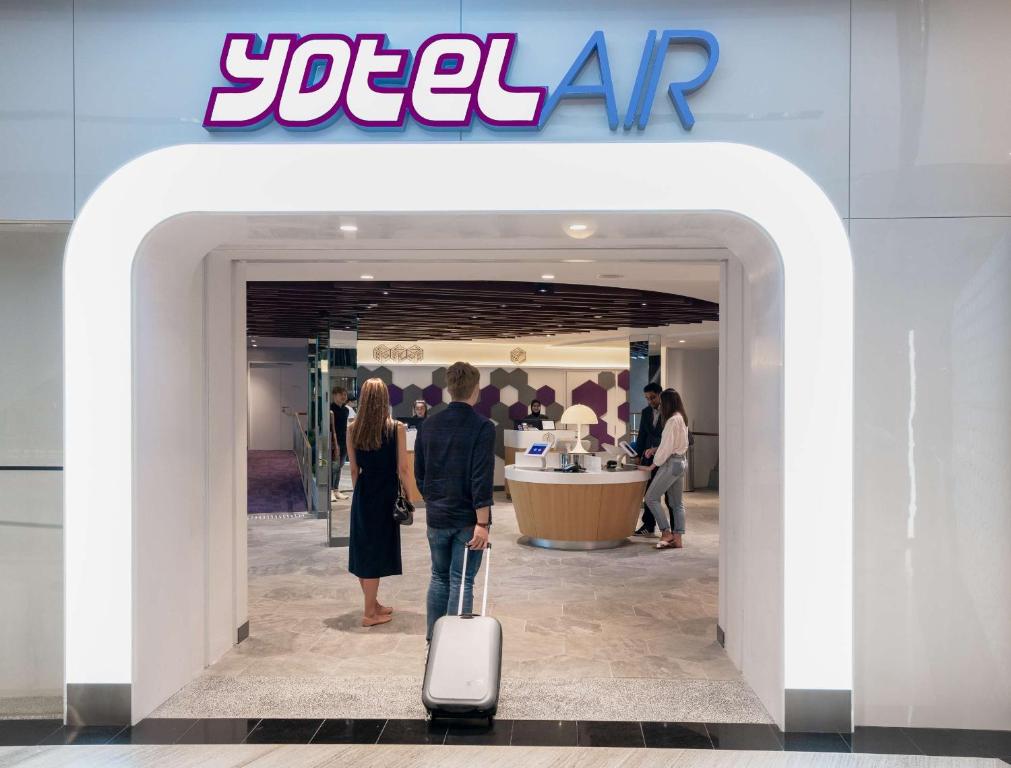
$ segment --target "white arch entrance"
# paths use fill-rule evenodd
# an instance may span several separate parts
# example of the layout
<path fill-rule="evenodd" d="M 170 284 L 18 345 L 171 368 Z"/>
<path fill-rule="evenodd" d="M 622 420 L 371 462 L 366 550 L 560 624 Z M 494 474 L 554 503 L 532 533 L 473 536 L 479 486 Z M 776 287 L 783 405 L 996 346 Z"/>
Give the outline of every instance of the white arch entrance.
<path fill-rule="evenodd" d="M 845 228 L 825 195 L 807 176 L 781 158 L 754 148 L 729 144 L 472 144 L 419 145 L 185 145 L 157 151 L 131 162 L 106 180 L 84 207 L 70 234 L 65 261 L 66 667 L 68 721 L 89 723 L 137 721 L 200 669 L 195 659 L 213 660 L 234 638 L 235 602 L 243 600 L 242 575 L 213 567 L 214 542 L 235 542 L 236 531 L 208 514 L 219 503 L 234 504 L 235 483 L 215 484 L 221 458 L 208 450 L 207 464 L 185 453 L 185 441 L 139 446 L 135 420 L 137 366 L 145 364 L 145 322 L 158 322 L 159 292 L 188 290 L 171 282 L 171 259 L 164 259 L 165 234 L 186 215 L 343 213 L 641 212 L 706 221 L 743 265 L 739 296 L 755 317 L 771 297 L 782 310 L 782 335 L 775 350 L 749 356 L 751 375 L 776 380 L 764 402 L 746 403 L 747 379 L 737 378 L 739 409 L 727 424 L 729 449 L 746 466 L 756 452 L 741 444 L 758 418 L 751 408 L 781 415 L 782 452 L 741 470 L 739 487 L 728 492 L 743 510 L 759 476 L 774 474 L 775 499 L 767 518 L 752 522 L 764 531 L 728 579 L 720 610 L 729 650 L 779 726 L 793 730 L 849 728 L 852 690 L 852 268 Z M 191 471 L 195 461 L 208 480 L 186 499 L 200 508 L 192 518 L 147 520 L 137 478 L 153 471 Z M 215 398 L 230 386 L 200 349 L 186 352 L 197 363 L 183 370 L 201 420 L 213 419 Z M 204 344 L 215 334 L 235 334 L 231 309 L 209 300 L 206 286 L 181 305 L 203 315 Z M 221 232 L 211 228 L 174 240 L 172 259 L 193 264 L 220 243 Z M 133 274 L 139 251 L 157 241 L 167 270 L 139 285 Z M 204 571 L 169 572 L 176 545 L 201 540 Z M 209 265 L 206 285 L 229 281 Z"/>

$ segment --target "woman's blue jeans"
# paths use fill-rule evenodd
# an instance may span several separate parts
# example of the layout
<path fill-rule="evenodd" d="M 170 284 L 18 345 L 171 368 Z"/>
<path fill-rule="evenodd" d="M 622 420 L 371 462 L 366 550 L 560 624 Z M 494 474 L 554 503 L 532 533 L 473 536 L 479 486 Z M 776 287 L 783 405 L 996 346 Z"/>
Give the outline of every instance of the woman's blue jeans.
<path fill-rule="evenodd" d="M 473 537 L 473 526 L 464 528 L 427 528 L 427 535 L 431 553 L 432 565 L 431 578 L 427 598 L 427 628 L 426 639 L 431 640 L 434 623 L 443 616 L 456 614 L 458 610 L 462 565 L 466 545 Z M 473 581 L 480 567 L 483 550 L 470 550 L 467 556 L 467 570 L 464 586 L 463 613 L 472 612 L 473 598 Z"/>

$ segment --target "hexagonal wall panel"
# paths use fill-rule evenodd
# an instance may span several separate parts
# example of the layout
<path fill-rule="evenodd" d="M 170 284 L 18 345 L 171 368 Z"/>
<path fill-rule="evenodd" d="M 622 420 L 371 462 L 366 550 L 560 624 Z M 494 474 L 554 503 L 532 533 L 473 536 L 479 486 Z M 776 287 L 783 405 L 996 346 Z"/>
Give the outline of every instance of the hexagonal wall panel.
<path fill-rule="evenodd" d="M 529 413 L 529 409 L 527 405 L 521 402 L 518 402 L 511 405 L 508 410 L 508 416 L 513 421 L 525 418 Z"/>
<path fill-rule="evenodd" d="M 608 432 L 608 424 L 602 418 L 598 423 L 589 427 L 589 434 L 598 440 L 598 444 L 614 444 L 614 439 Z"/>
<path fill-rule="evenodd" d="M 522 386 L 528 385 L 528 373 L 523 369 L 517 368 L 508 373 L 509 383 L 518 389 Z"/>
<path fill-rule="evenodd" d="M 598 374 L 597 383 L 606 390 L 614 388 L 616 384 L 616 377 L 614 373 L 610 371 L 603 371 Z"/>
<path fill-rule="evenodd" d="M 379 367 L 371 370 L 369 376 L 366 378 L 379 378 L 389 386 L 393 383 L 393 372 L 388 368 L 384 366 Z"/>
<path fill-rule="evenodd" d="M 555 392 L 554 388 L 545 385 L 536 390 L 536 397 L 545 407 L 555 403 Z"/>
<path fill-rule="evenodd" d="M 617 410 L 617 414 L 619 419 L 626 422 L 630 421 L 630 406 L 628 402 L 624 402 L 619 404 Z"/>
<path fill-rule="evenodd" d="M 444 410 L 448 407 L 448 404 L 444 402 L 440 402 L 429 409 L 429 416 L 434 415 Z"/>
<path fill-rule="evenodd" d="M 549 419 L 558 422 L 564 412 L 564 407 L 558 403 L 552 403 L 546 406 L 545 411 Z"/>
<path fill-rule="evenodd" d="M 500 393 L 497 387 L 489 385 L 480 390 L 478 403 L 475 406 L 475 410 L 482 415 L 491 418 L 491 410 L 493 406 L 499 403 L 500 397 Z"/>
<path fill-rule="evenodd" d="M 626 369 L 619 372 L 617 379 L 617 383 L 619 387 L 625 390 L 628 390 L 630 381 L 630 371 Z"/>
<path fill-rule="evenodd" d="M 607 411 L 607 397 L 606 392 L 600 385 L 593 381 L 586 381 L 572 390 L 572 400 L 573 404 L 581 404 L 586 405 L 591 408 L 598 417 L 602 417 Z"/>
<path fill-rule="evenodd" d="M 426 387 L 422 390 L 422 396 L 428 406 L 433 406 L 443 401 L 443 389 L 440 387 L 433 384 Z"/>
<path fill-rule="evenodd" d="M 529 405 L 536 397 L 536 390 L 532 387 L 525 384 L 517 386 L 518 397 L 518 401 L 527 405 Z"/>
<path fill-rule="evenodd" d="M 414 403 L 418 400 L 423 399 L 422 394 L 422 388 L 413 384 L 403 388 L 403 399 L 401 403 L 393 408 L 393 414 L 395 418 L 401 418 L 409 416 L 413 413 Z"/>
<path fill-rule="evenodd" d="M 432 380 L 434 385 L 442 389 L 447 388 L 447 367 L 439 367 L 432 372 Z"/>
<path fill-rule="evenodd" d="M 511 428 L 509 413 L 509 407 L 503 403 L 499 402 L 492 405 L 490 412 L 490 418 L 501 425 L 508 423 Z"/>
<path fill-rule="evenodd" d="M 490 384 L 500 389 L 510 384 L 509 374 L 505 369 L 497 368 L 491 372 L 489 377 L 490 381 Z"/>
<path fill-rule="evenodd" d="M 403 403 L 404 397 L 404 392 L 398 385 L 389 385 L 388 387 L 391 406 L 395 408 Z"/>

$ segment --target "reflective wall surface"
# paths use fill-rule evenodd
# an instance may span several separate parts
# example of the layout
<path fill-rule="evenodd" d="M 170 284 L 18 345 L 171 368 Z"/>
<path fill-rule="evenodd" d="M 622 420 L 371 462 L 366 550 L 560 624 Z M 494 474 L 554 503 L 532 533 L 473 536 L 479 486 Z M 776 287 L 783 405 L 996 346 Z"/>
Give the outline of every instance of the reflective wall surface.
<path fill-rule="evenodd" d="M 1011 728 L 1009 531 L 1008 440 L 1009 316 L 1008 231 L 1011 226 L 1011 99 L 1009 95 L 1011 4 L 1003 0 L 767 0 L 715 0 L 555 3 L 436 0 L 374 4 L 312 0 L 284 4 L 230 0 L 222 3 L 40 0 L 0 7 L 0 221 L 70 221 L 100 182 L 127 160 L 154 149 L 185 142 L 594 141 L 734 141 L 756 145 L 787 158 L 820 184 L 849 223 L 856 269 L 856 723 L 861 724 Z M 618 110 L 624 112 L 648 29 L 707 28 L 721 43 L 721 60 L 711 81 L 688 98 L 698 122 L 687 134 L 661 91 L 646 130 L 610 132 L 599 100 L 564 103 L 540 133 L 426 131 L 413 124 L 401 133 L 366 133 L 342 121 L 320 132 L 288 132 L 272 124 L 261 131 L 211 135 L 200 126 L 210 87 L 221 84 L 217 61 L 226 32 L 387 32 L 392 45 L 414 47 L 429 35 L 449 31 L 516 31 L 520 36 L 510 81 L 555 86 L 594 29 L 605 30 Z M 0 451 L 6 463 L 60 463 L 59 244 L 45 229 L 16 222 L 0 233 L 0 311 L 7 332 L 0 350 Z M 53 685 L 51 676 L 20 677 L 10 670 L 58 670 L 62 659 L 58 632 L 60 491 L 55 475 L 0 476 L 0 572 L 6 585 L 0 615 L 18 599 L 53 607 L 26 616 L 24 627 L 0 638 L 21 660 L 0 668 L 0 691 Z M 683 50 L 665 63 L 664 82 L 697 70 L 702 54 Z M 676 185 L 677 169 L 643 168 L 642 174 L 667 174 Z"/>

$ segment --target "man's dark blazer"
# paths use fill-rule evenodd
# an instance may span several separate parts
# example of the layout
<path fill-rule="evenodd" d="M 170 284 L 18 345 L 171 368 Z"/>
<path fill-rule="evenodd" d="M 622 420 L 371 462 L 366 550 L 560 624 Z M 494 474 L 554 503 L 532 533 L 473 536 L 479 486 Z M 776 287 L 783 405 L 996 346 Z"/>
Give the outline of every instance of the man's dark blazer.
<path fill-rule="evenodd" d="M 658 425 L 654 425 L 653 420 L 653 408 L 647 405 L 641 412 L 639 424 L 639 430 L 633 447 L 641 458 L 648 448 L 658 448 L 660 443 L 662 434 L 662 428 Z M 651 459 L 642 458 L 642 463 L 646 464 L 651 463 Z"/>

